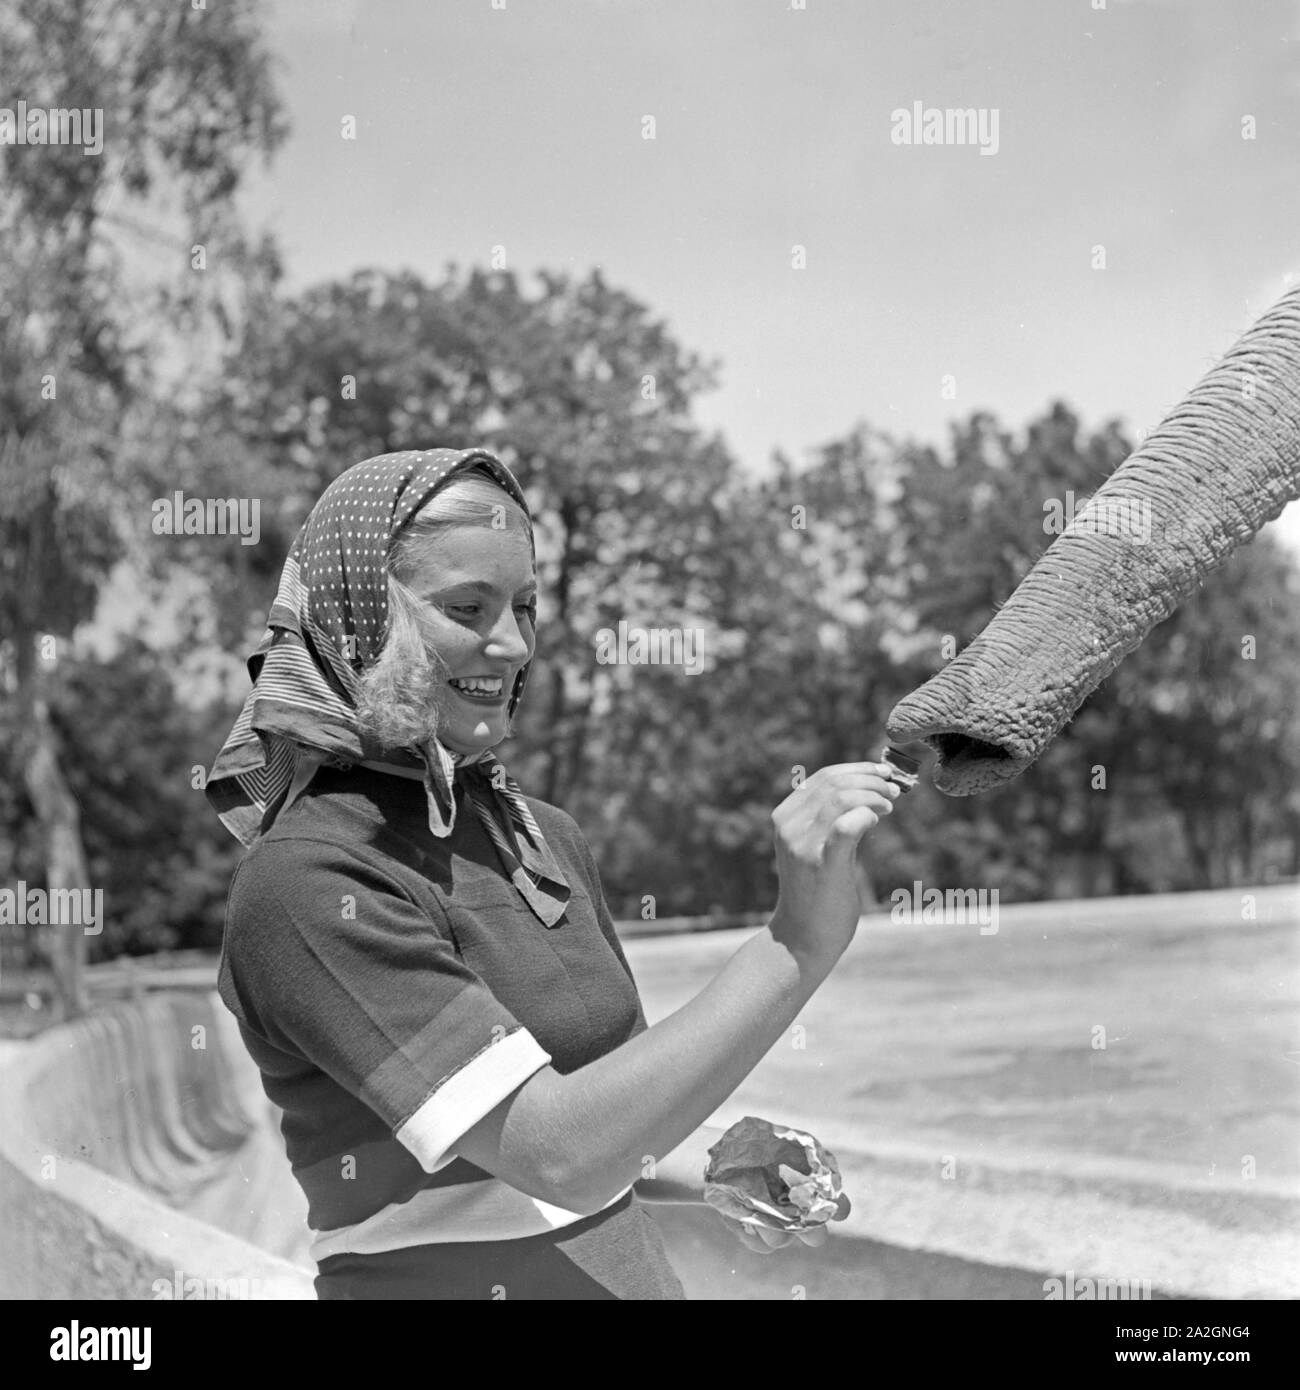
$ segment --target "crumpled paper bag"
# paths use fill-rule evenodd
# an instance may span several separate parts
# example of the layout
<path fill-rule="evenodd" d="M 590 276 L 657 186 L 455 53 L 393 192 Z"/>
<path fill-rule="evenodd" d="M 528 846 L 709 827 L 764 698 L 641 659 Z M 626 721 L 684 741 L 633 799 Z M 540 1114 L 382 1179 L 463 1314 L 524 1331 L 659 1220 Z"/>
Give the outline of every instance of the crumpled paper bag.
<path fill-rule="evenodd" d="M 851 1211 L 849 1199 L 843 1194 L 841 1174 L 834 1156 L 811 1135 L 749 1115 L 730 1127 L 710 1150 L 705 1176 L 704 1201 L 727 1217 L 788 1232 L 810 1230 L 831 1220 L 843 1220 Z"/>

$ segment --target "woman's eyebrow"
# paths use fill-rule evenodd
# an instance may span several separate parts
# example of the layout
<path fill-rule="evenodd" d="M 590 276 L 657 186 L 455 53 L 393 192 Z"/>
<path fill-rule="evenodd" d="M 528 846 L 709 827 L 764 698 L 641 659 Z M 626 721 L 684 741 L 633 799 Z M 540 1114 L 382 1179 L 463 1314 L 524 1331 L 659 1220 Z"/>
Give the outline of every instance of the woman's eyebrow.
<path fill-rule="evenodd" d="M 456 590 L 461 590 L 488 595 L 494 594 L 498 591 L 495 585 L 487 581 L 479 580 L 451 581 L 438 586 L 434 592 L 446 592 Z M 517 588 L 516 593 L 521 593 L 536 590 L 538 586 L 536 580 L 529 580 Z"/>

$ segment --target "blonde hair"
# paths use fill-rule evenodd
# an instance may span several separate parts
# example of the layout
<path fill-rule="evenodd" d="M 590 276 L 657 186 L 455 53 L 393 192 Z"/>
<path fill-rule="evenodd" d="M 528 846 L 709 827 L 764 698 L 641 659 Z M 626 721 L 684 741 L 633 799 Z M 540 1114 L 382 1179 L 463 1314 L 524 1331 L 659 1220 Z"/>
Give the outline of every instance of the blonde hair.
<path fill-rule="evenodd" d="M 438 723 L 437 691 L 451 674 L 437 649 L 426 606 L 410 587 L 431 549 L 447 531 L 465 525 L 525 534 L 535 552 L 532 524 L 527 514 L 485 470 L 467 470 L 438 491 L 415 515 L 391 543 L 387 557 L 388 630 L 379 657 L 360 675 L 356 717 L 362 734 L 386 750 L 418 746 L 436 735 Z"/>

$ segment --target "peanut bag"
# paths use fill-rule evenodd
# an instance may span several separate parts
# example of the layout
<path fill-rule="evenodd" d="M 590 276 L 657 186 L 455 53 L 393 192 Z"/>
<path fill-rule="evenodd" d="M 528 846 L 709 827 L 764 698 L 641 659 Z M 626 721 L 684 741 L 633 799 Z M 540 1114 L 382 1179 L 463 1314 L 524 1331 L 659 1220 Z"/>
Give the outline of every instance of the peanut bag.
<path fill-rule="evenodd" d="M 850 1208 L 835 1157 L 811 1135 L 749 1115 L 727 1129 L 719 1141 L 709 1149 L 703 1200 L 727 1217 L 788 1232 L 804 1231 L 847 1216 Z"/>

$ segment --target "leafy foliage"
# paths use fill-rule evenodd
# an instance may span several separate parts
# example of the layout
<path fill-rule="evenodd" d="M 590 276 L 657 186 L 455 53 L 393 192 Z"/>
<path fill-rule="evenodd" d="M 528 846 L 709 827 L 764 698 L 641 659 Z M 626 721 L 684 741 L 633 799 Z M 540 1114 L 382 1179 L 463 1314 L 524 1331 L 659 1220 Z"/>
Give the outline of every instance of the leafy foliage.
<path fill-rule="evenodd" d="M 526 285 L 510 272 L 448 266 L 439 280 L 373 266 L 288 296 L 275 242 L 240 228 L 229 199 L 250 159 L 271 153 L 286 133 L 253 4 L 210 7 L 34 2 L 0 17 L 10 88 L 47 94 L 50 103 L 100 106 L 117 138 L 111 162 L 70 149 L 0 150 L 6 195 L 0 206 L 0 648 L 6 659 L 0 742 L 0 870 L 37 883 L 48 866 L 23 773 L 22 743 L 40 684 L 67 781 L 79 805 L 88 869 L 110 908 L 99 954 L 215 944 L 238 847 L 210 814 L 192 770 L 211 763 L 244 694 L 224 679 L 257 639 L 290 540 L 324 486 L 353 462 L 390 450 L 483 444 L 515 468 L 537 515 L 542 596 L 536 672 L 507 762 L 528 792 L 567 807 L 591 838 L 616 915 L 765 910 L 775 895 L 769 814 L 804 771 L 879 754 L 888 709 L 976 635 L 1046 547 L 1044 502 L 1091 492 L 1130 451 L 1118 421 L 1088 433 L 1063 401 L 1016 433 L 985 412 L 954 423 L 945 446 L 893 440 L 864 424 L 762 474 L 742 467 L 693 414 L 721 369 L 687 350 L 649 307 L 601 275 L 542 272 Z M 1293 692 L 1300 663 L 1300 577 L 1293 559 L 1262 538 L 1241 550 L 1097 691 L 1033 770 L 1001 791 L 953 802 L 923 784 L 867 841 L 863 872 L 879 897 L 903 885 L 998 888 L 1005 899 L 1243 884 L 1300 872 L 1300 728 Z M 135 617 L 177 609 L 171 635 L 132 630 L 106 658 L 82 643 L 47 669 L 21 670 L 38 633 L 72 634 L 93 614 L 110 572 L 125 556 L 141 584 Z M 150 533 L 148 500 L 173 491 L 259 501 L 260 544 Z M 701 666 L 602 664 L 596 644 L 619 625 L 699 633 Z M 127 272 L 138 224 L 141 217 L 179 204 L 179 224 L 142 289 Z M 210 275 L 194 274 L 187 258 L 195 239 L 224 248 Z"/>

